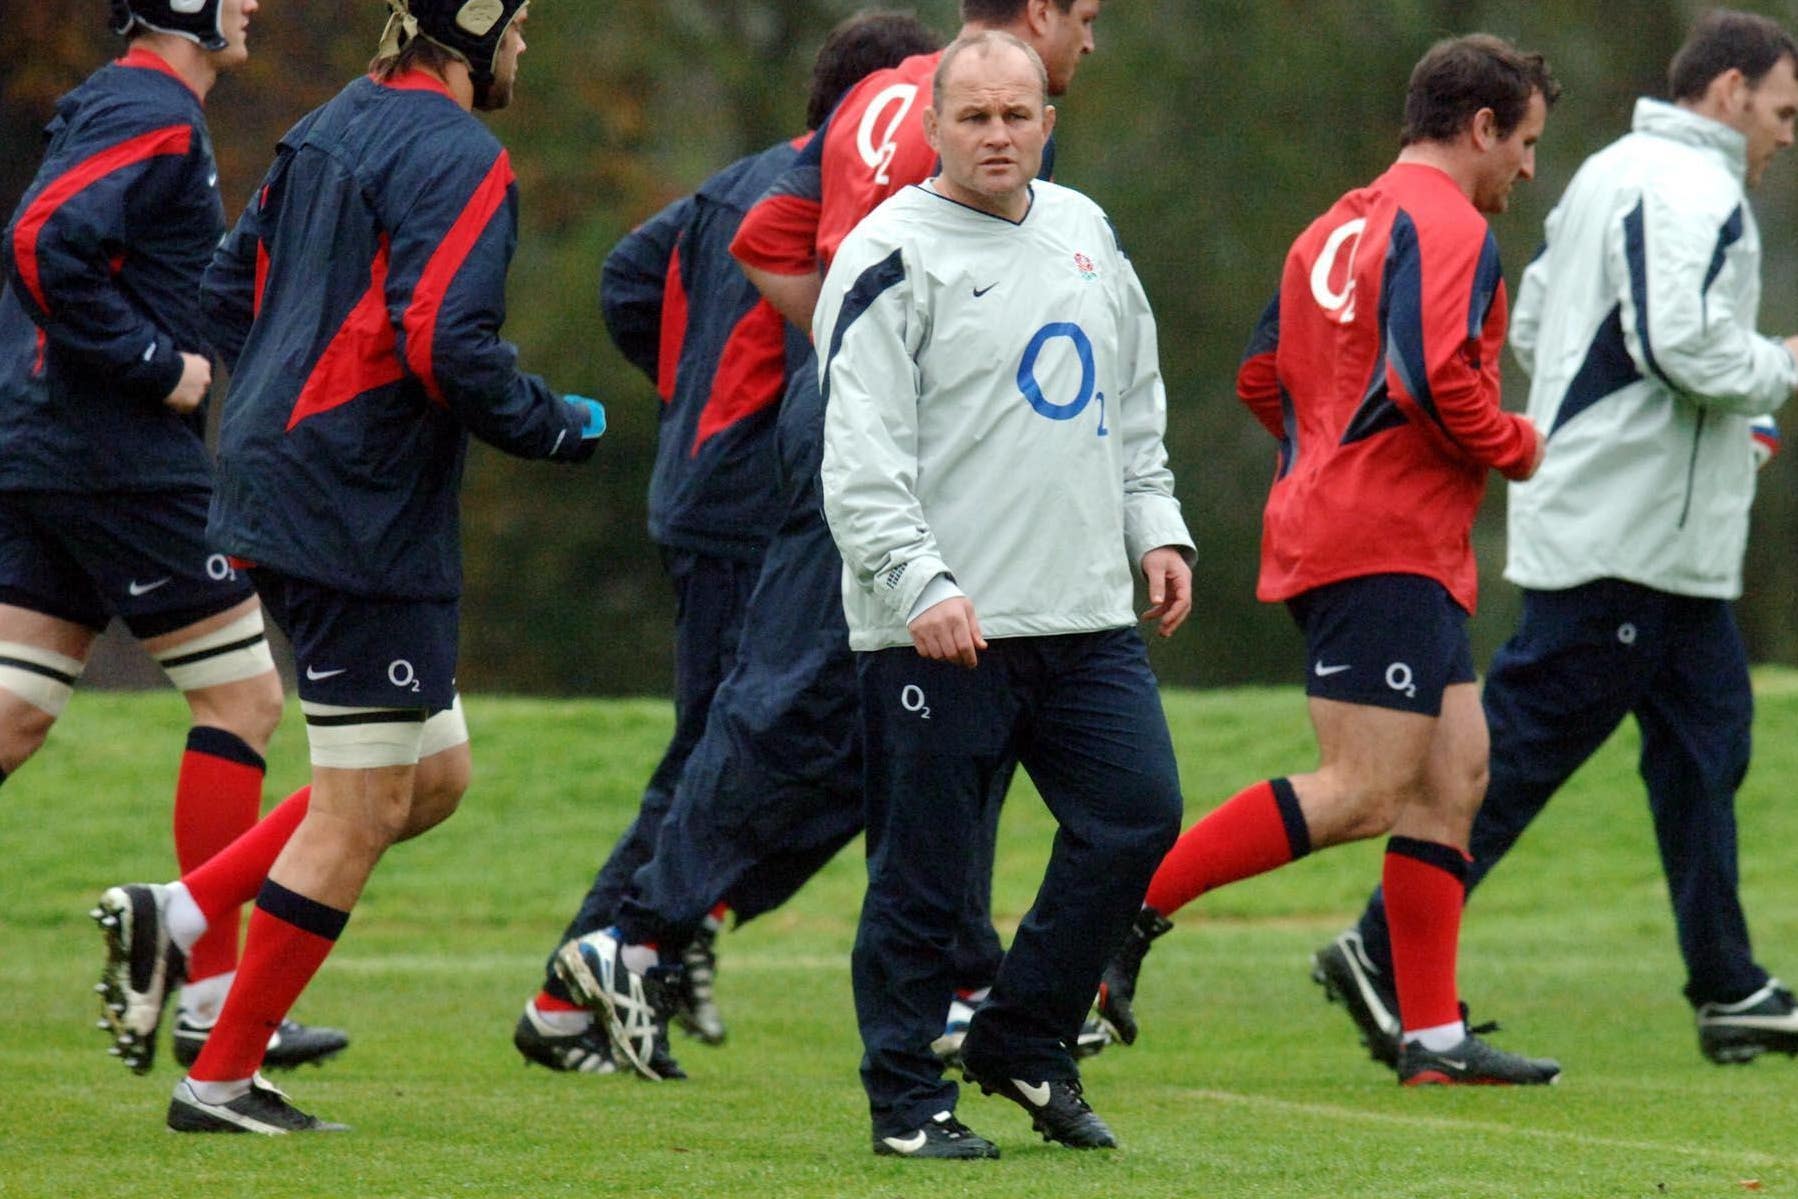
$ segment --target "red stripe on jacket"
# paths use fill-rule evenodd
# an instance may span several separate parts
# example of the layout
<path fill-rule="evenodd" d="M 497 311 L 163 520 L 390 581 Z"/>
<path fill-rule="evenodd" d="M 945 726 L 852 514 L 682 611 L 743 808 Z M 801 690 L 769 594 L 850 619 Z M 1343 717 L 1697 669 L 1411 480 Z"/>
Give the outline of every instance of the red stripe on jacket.
<path fill-rule="evenodd" d="M 725 346 L 714 377 L 712 393 L 700 415 L 690 453 L 695 457 L 709 438 L 780 401 L 786 380 L 785 320 L 768 302 L 762 301 L 753 306 L 735 326 Z"/>
<path fill-rule="evenodd" d="M 398 381 L 406 375 L 397 353 L 397 339 L 387 310 L 385 289 L 389 263 L 389 241 L 384 233 L 370 270 L 370 284 L 327 345 L 299 393 L 286 428 L 290 431 L 301 421 L 344 404 L 377 387 Z"/>
<path fill-rule="evenodd" d="M 258 235 L 256 243 L 256 254 L 252 301 L 252 320 L 259 315 L 263 300 L 270 265 L 270 261 L 266 245 Z M 257 203 L 259 212 L 266 208 L 268 199 L 269 187 L 266 183 L 259 193 Z"/>
<path fill-rule="evenodd" d="M 656 388 L 664 404 L 672 401 L 676 385 L 679 362 L 684 347 L 689 318 L 689 305 L 681 275 L 680 247 L 677 243 L 672 253 L 666 276 L 659 331 Z"/>
<path fill-rule="evenodd" d="M 406 363 L 435 403 L 445 403 L 435 376 L 432 350 L 437 321 L 448 289 L 495 213 L 499 210 L 515 177 L 509 165 L 509 155 L 503 150 L 425 266 L 403 319 L 407 336 Z"/>
<path fill-rule="evenodd" d="M 168 155 L 185 156 L 192 147 L 192 128 L 184 124 L 154 130 L 123 141 L 84 160 L 57 178 L 29 205 L 14 231 L 14 256 L 20 276 L 40 310 L 48 314 L 51 309 L 42 287 L 37 256 L 37 243 L 43 228 L 60 208 L 83 190 L 110 174 L 153 157 Z"/>

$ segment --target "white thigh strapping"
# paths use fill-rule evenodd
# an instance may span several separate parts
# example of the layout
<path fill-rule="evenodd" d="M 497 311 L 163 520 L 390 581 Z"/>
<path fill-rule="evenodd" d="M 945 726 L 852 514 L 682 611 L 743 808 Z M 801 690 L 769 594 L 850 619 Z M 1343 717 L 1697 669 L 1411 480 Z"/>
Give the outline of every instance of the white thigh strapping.
<path fill-rule="evenodd" d="M 0 641 L 0 686 L 54 718 L 60 715 L 72 694 L 74 684 L 85 668 L 84 662 L 49 650 L 23 643 Z"/>
<path fill-rule="evenodd" d="M 237 620 L 201 636 L 159 652 L 153 655 L 173 685 L 184 693 L 247 679 L 274 670 L 274 663 L 266 639 L 261 611 L 258 607 Z"/>
<path fill-rule="evenodd" d="M 416 764 L 419 760 L 425 722 L 417 711 L 396 711 L 389 709 L 345 707 L 302 701 L 302 711 L 306 718 L 311 764 L 320 767 L 344 769 L 365 769 Z"/>

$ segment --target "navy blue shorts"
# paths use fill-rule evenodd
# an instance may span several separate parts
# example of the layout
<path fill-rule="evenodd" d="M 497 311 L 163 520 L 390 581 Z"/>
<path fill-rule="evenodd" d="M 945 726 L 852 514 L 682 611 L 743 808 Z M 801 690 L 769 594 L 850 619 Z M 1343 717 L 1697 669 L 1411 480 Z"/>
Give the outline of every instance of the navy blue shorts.
<path fill-rule="evenodd" d="M 249 581 L 223 555 L 210 550 L 204 541 L 210 493 L 205 487 L 190 487 L 138 493 L 0 491 L 0 601 L 100 631 L 116 614 L 138 639 L 160 636 L 232 608 L 255 594 Z"/>
<path fill-rule="evenodd" d="M 1476 681 L 1467 626 L 1468 615 L 1437 581 L 1416 575 L 1384 574 L 1354 578 L 1316 588 L 1287 601 L 1290 614 L 1306 636 L 1306 692 L 1308 696 L 1436 716 L 1440 714 L 1443 691 L 1451 685 Z"/>
<path fill-rule="evenodd" d="M 458 642 L 458 600 L 389 599 L 354 595 L 258 566 L 250 572 L 268 615 L 292 642 L 301 700 L 334 706 L 441 711 L 450 708 L 454 700 Z"/>

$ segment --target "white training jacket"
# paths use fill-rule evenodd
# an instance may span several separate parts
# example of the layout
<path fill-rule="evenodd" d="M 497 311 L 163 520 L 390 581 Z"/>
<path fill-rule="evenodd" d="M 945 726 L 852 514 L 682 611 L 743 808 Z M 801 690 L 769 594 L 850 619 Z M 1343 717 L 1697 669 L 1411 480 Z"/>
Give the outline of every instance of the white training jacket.
<path fill-rule="evenodd" d="M 826 515 L 844 560 L 844 606 L 853 650 L 911 645 L 907 624 L 923 600 L 968 595 L 986 639 L 1089 632 L 1134 625 L 1133 582 L 1142 555 L 1160 546 L 1178 546 L 1190 560 L 1193 544 L 1173 493 L 1163 440 L 1165 408 L 1154 321 L 1136 276 L 1101 208 L 1074 190 L 1038 181 L 1027 216 L 1017 223 L 956 203 L 924 185 L 905 188 L 877 208 L 844 240 L 827 275 L 813 324 L 826 410 L 822 478 Z"/>
<path fill-rule="evenodd" d="M 1604 577 L 1618 578 L 1675 594 L 1714 598 L 1738 597 L 1755 475 L 1750 419 L 1780 406 L 1798 383 L 1798 367 L 1781 343 L 1756 334 L 1762 242 L 1744 190 L 1745 138 L 1717 121 L 1646 97 L 1637 102 L 1632 132 L 1587 159 L 1546 221 L 1546 245 L 1524 274 L 1512 315 L 1511 346 L 1532 379 L 1528 415 L 1549 435 L 1544 463 L 1532 480 L 1510 483 L 1507 578 L 1528 589 L 1563 589 Z"/>

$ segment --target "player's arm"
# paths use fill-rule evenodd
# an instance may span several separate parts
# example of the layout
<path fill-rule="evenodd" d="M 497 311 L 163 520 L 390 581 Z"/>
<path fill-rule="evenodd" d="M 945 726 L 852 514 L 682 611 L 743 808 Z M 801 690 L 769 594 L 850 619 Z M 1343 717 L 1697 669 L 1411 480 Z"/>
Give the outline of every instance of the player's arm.
<path fill-rule="evenodd" d="M 673 315 L 666 306 L 671 292 L 683 296 L 676 250 L 682 233 L 692 217 L 696 202 L 690 195 L 668 205 L 622 239 L 608 255 L 602 267 L 600 305 L 608 332 L 621 353 L 668 395 L 673 380 L 661 378 L 663 368 L 662 353 L 665 314 Z"/>
<path fill-rule="evenodd" d="M 1143 618 L 1158 621 L 1161 636 L 1171 636 L 1191 612 L 1191 564 L 1196 551 L 1173 490 L 1173 477 L 1165 450 L 1166 394 L 1159 366 L 1157 326 L 1141 284 L 1121 246 L 1110 277 L 1119 311 L 1118 369 L 1123 391 L 1117 402 L 1114 435 L 1121 437 L 1124 469 L 1124 534 L 1128 556 L 1143 572 L 1151 605 Z"/>
<path fill-rule="evenodd" d="M 910 624 L 917 603 L 934 580 L 949 573 L 917 496 L 919 372 L 914 357 L 921 318 L 914 310 L 909 263 L 900 248 L 868 239 L 851 239 L 828 274 L 814 324 L 814 339 L 820 350 L 819 382 L 826 413 L 821 478 L 826 516 L 848 569 L 903 622 Z"/>
<path fill-rule="evenodd" d="M 1739 204 L 1725 212 L 1693 195 L 1649 192 L 1609 224 L 1606 249 L 1616 278 L 1624 282 L 1619 298 L 1625 345 L 1638 369 L 1700 405 L 1749 416 L 1775 411 L 1798 385 L 1798 365 L 1786 345 L 1750 331 L 1740 320 L 1734 308 L 1741 272 L 1754 267 L 1739 245 L 1747 215 Z"/>
<path fill-rule="evenodd" d="M 800 329 L 811 330 L 823 283 L 816 249 L 822 205 L 822 157 L 825 130 L 821 129 L 805 144 L 796 160 L 745 215 L 732 241 L 731 251 L 752 283 L 778 312 Z"/>
<path fill-rule="evenodd" d="M 1538 250 L 1522 275 L 1516 300 L 1510 314 L 1509 342 L 1515 359 L 1526 374 L 1533 375 L 1543 309 L 1546 299 L 1547 257 L 1548 245 L 1546 241 Z"/>
<path fill-rule="evenodd" d="M 12 288 L 51 343 L 86 362 L 124 391 L 156 403 L 165 400 L 193 367 L 182 358 L 184 349 L 196 355 L 206 347 L 180 346 L 118 288 L 114 267 L 129 250 L 129 231 L 154 224 L 163 206 L 182 197 L 199 167 L 201 140 L 187 122 L 150 124 L 127 113 L 85 139 L 84 151 L 54 174 L 40 177 L 5 230 L 4 265 Z"/>
<path fill-rule="evenodd" d="M 1429 422 L 1468 459 L 1515 479 L 1528 478 L 1540 460 L 1542 439 L 1527 417 L 1500 409 L 1500 362 L 1506 334 L 1506 294 L 1495 240 L 1482 226 L 1476 231 L 1463 226 L 1439 230 L 1420 225 L 1417 236 L 1394 246 L 1384 303 L 1389 311 L 1388 381 L 1393 393 L 1409 400 L 1411 419 Z M 1426 292 L 1424 278 L 1433 278 Z"/>
<path fill-rule="evenodd" d="M 402 360 L 432 401 L 449 409 L 476 437 L 518 457 L 581 460 L 593 453 L 592 439 L 582 437 L 590 416 L 586 406 L 559 398 L 541 378 L 518 370 L 516 348 L 498 336 L 505 317 L 505 280 L 516 242 L 517 186 L 505 151 L 494 157 L 447 145 L 434 154 L 421 155 L 434 177 L 423 181 L 396 180 L 414 200 L 402 218 L 391 222 L 387 301 Z"/>
<path fill-rule="evenodd" d="M 276 191 L 290 157 L 283 145 L 270 172 L 251 197 L 237 224 L 218 246 L 201 282 L 201 307 L 212 335 L 213 347 L 229 369 L 234 372 L 254 319 L 259 311 L 269 263 L 268 250 L 269 221 L 276 199 Z"/>
<path fill-rule="evenodd" d="M 1236 384 L 1238 398 L 1275 439 L 1285 443 L 1288 437 L 1285 425 L 1285 414 L 1277 372 L 1277 354 L 1279 338 L 1280 292 L 1276 291 L 1258 319 L 1239 366 Z"/>

